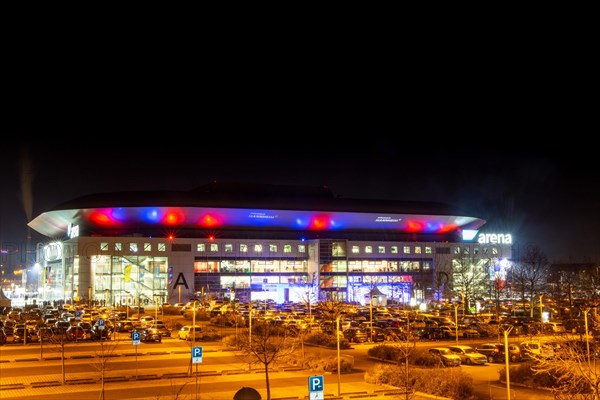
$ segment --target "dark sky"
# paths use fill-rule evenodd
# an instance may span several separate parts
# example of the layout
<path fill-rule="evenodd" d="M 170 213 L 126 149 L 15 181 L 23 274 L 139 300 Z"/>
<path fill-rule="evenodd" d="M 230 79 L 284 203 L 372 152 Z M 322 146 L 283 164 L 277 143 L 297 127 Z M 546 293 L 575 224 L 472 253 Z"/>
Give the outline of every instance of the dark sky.
<path fill-rule="evenodd" d="M 398 135 L 396 139 L 376 139 L 377 135 L 365 133 L 324 136 L 282 135 L 271 137 L 241 132 L 240 139 L 225 133 L 214 138 L 194 132 L 152 132 L 146 127 L 132 136 L 130 131 L 115 135 L 98 132 L 70 136 L 46 135 L 47 139 L 23 141 L 22 137 L 31 137 L 28 132 L 13 131 L 4 135 L 1 166 L 2 182 L 0 218 L 0 238 L 4 247 L 26 242 L 28 220 L 61 203 L 80 196 L 94 193 L 145 190 L 189 190 L 213 180 L 278 184 L 327 185 L 335 194 L 349 198 L 368 198 L 443 202 L 467 210 L 467 215 L 486 219 L 488 223 L 482 228 L 490 232 L 512 233 L 518 249 L 533 245 L 540 247 L 552 261 L 600 261 L 600 159 L 592 147 L 578 143 L 549 150 L 520 145 L 519 136 L 489 138 L 448 133 L 443 140 L 428 134 Z"/>

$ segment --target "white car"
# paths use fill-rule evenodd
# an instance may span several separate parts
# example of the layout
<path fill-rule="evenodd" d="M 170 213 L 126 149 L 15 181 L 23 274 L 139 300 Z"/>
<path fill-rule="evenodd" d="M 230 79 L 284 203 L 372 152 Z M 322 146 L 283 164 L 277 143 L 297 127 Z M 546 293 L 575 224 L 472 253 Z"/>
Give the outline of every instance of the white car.
<path fill-rule="evenodd" d="M 453 354 L 460 356 L 462 364 L 471 365 L 483 365 L 488 363 L 487 356 L 483 354 L 478 352 L 470 346 L 464 345 L 458 345 L 454 346 L 447 346 Z"/>

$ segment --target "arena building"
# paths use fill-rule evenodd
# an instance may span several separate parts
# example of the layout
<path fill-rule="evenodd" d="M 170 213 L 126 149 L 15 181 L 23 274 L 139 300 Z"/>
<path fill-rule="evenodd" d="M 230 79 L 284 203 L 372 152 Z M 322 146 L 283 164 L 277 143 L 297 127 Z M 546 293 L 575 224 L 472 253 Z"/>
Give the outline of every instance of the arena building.
<path fill-rule="evenodd" d="M 441 203 L 404 202 L 336 197 L 328 187 L 260 185 L 212 182 L 189 192 L 157 191 L 94 194 L 69 201 L 39 215 L 28 226 L 48 238 L 48 242 L 37 245 L 36 257 L 39 270 L 36 297 L 38 301 L 75 300 L 112 305 L 166 303 L 181 303 L 195 297 L 208 296 L 213 299 L 270 300 L 281 303 L 333 298 L 363 304 L 375 301 L 372 296 L 385 297 L 385 301 L 415 305 L 456 296 L 461 289 L 454 284 L 453 267 L 464 260 L 494 279 L 505 260 L 511 257 L 512 238 L 508 235 L 477 232 L 487 222 Z"/>

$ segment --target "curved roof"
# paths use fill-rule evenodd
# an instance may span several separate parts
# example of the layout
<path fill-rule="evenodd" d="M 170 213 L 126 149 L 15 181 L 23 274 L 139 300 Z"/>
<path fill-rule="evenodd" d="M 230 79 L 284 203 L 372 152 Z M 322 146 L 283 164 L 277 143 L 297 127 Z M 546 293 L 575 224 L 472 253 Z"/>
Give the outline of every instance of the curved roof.
<path fill-rule="evenodd" d="M 407 202 L 346 198 L 335 196 L 328 187 L 265 185 L 213 182 L 190 191 L 150 191 L 95 194 L 77 198 L 59 205 L 52 210 L 42 213 L 28 224 L 33 229 L 46 236 L 55 238 L 67 233 L 70 225 L 77 225 L 81 235 L 125 235 L 159 229 L 262 229 L 292 231 L 304 230 L 343 231 L 387 231 L 399 233 L 414 233 L 445 234 L 462 229 L 476 229 L 486 222 L 482 219 L 466 216 L 460 211 L 445 204 L 429 202 Z"/>

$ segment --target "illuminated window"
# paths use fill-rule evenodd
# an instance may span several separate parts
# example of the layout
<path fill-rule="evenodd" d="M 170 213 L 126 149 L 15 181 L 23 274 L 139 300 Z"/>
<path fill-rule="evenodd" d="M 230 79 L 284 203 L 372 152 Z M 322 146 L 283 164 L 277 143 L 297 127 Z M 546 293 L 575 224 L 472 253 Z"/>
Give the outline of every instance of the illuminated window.
<path fill-rule="evenodd" d="M 270 244 L 269 247 L 269 251 L 272 253 L 276 253 L 278 250 L 278 246 L 275 244 Z"/>
<path fill-rule="evenodd" d="M 261 253 L 263 249 L 262 244 L 255 244 L 254 247 L 254 252 L 257 253 Z"/>
<path fill-rule="evenodd" d="M 132 252 L 136 252 L 138 251 L 138 247 L 137 243 L 130 243 L 129 246 L 129 251 Z"/>
<path fill-rule="evenodd" d="M 292 251 L 292 246 L 290 245 L 284 245 L 284 253 L 291 253 Z"/>
<path fill-rule="evenodd" d="M 405 254 L 409 254 L 411 253 L 410 248 L 410 246 L 403 246 L 403 253 Z"/>
<path fill-rule="evenodd" d="M 385 247 L 383 246 L 378 246 L 378 253 L 381 254 L 385 254 Z"/>
<path fill-rule="evenodd" d="M 416 246 L 415 249 L 415 254 L 421 254 L 422 250 L 423 249 L 419 246 Z"/>
<path fill-rule="evenodd" d="M 455 255 L 459 255 L 460 253 L 460 247 L 454 247 L 454 253 Z"/>
<path fill-rule="evenodd" d="M 152 249 L 151 243 L 144 243 L 143 247 L 145 252 L 150 252 Z"/>
<path fill-rule="evenodd" d="M 391 246 L 390 249 L 391 253 L 394 254 L 398 254 L 398 246 Z"/>
<path fill-rule="evenodd" d="M 108 247 L 109 247 L 107 242 L 102 242 L 100 245 L 100 250 L 103 251 L 108 251 Z"/>
<path fill-rule="evenodd" d="M 166 251 L 166 244 L 164 243 L 159 243 L 158 246 L 158 250 L 159 252 L 163 252 Z"/>
<path fill-rule="evenodd" d="M 365 246 L 365 253 L 371 254 L 372 252 L 372 246 Z"/>
<path fill-rule="evenodd" d="M 217 243 L 211 243 L 210 246 L 210 252 L 217 252 L 219 251 L 219 247 Z"/>
<path fill-rule="evenodd" d="M 430 270 L 431 268 L 431 262 L 427 261 L 423 261 L 423 270 Z"/>
<path fill-rule="evenodd" d="M 354 245 L 353 247 L 352 245 L 351 251 L 353 254 L 357 254 L 360 253 L 360 247 L 356 245 Z"/>
<path fill-rule="evenodd" d="M 464 256 L 465 255 L 469 255 L 469 247 L 467 246 L 466 245 L 463 249 Z"/>
<path fill-rule="evenodd" d="M 492 255 L 498 255 L 499 251 L 498 253 L 498 248 L 494 247 L 492 247 Z"/>
<path fill-rule="evenodd" d="M 231 244 L 225 244 L 224 250 L 226 253 L 230 253 L 233 252 L 233 245 Z"/>
<path fill-rule="evenodd" d="M 425 249 L 425 254 L 432 254 L 432 248 L 428 246 L 426 246 Z"/>
<path fill-rule="evenodd" d="M 240 253 L 246 253 L 248 252 L 248 248 L 247 244 L 240 244 L 240 245 L 239 249 Z"/>
<path fill-rule="evenodd" d="M 304 245 L 298 245 L 298 253 L 305 253 L 306 251 L 306 246 Z"/>
<path fill-rule="evenodd" d="M 201 243 L 197 244 L 197 252 L 205 252 L 205 245 L 204 243 Z"/>
<path fill-rule="evenodd" d="M 479 255 L 480 251 L 478 247 L 474 247 L 473 252 L 474 255 Z"/>
<path fill-rule="evenodd" d="M 115 243 L 115 251 L 121 251 L 122 249 L 122 243 Z"/>
<path fill-rule="evenodd" d="M 346 255 L 345 252 L 345 243 L 340 242 L 336 242 L 332 244 L 332 256 L 335 256 L 342 257 Z"/>

